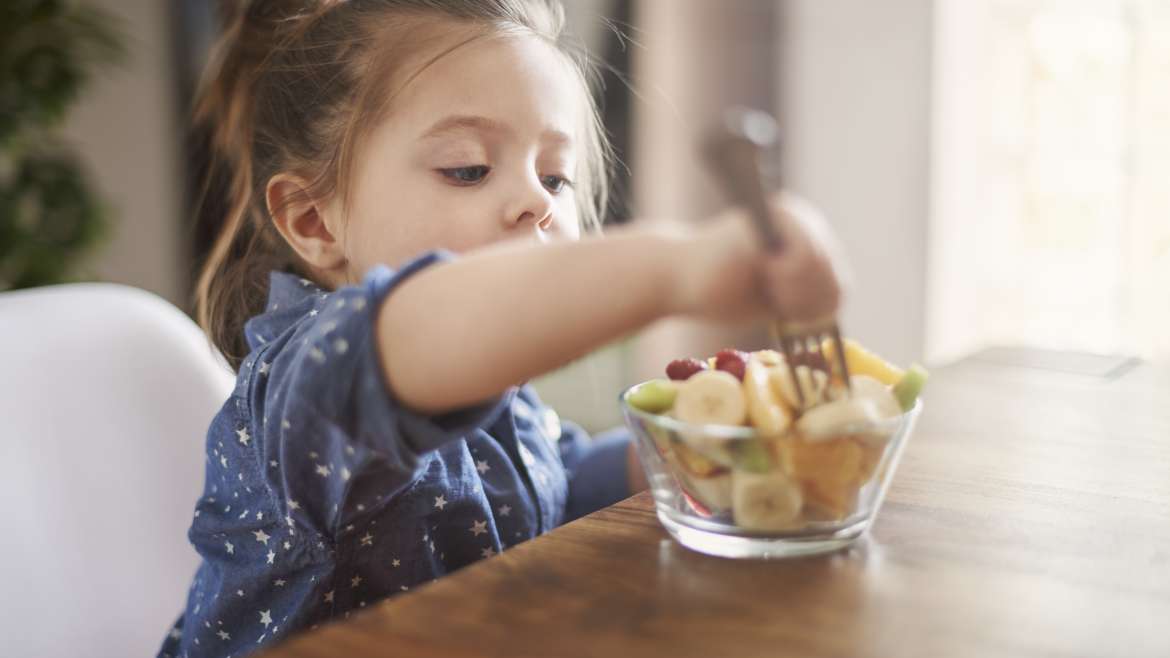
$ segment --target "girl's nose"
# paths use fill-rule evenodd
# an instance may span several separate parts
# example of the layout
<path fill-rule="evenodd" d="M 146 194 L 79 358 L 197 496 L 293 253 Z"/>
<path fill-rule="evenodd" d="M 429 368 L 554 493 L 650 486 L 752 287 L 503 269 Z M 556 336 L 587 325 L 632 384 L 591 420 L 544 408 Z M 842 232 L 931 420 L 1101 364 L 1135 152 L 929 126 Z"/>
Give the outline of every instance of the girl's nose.
<path fill-rule="evenodd" d="M 516 228 L 535 227 L 546 230 L 551 227 L 554 204 L 552 195 L 541 183 L 537 175 L 530 175 L 525 178 L 510 201 L 510 204 L 504 215 L 505 228 Z"/>

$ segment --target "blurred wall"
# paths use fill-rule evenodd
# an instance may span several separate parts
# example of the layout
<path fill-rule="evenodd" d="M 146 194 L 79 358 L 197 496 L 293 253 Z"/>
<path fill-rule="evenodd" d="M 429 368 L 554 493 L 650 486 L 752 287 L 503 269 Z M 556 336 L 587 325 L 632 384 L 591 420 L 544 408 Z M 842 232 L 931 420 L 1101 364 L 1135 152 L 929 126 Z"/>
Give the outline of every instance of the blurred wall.
<path fill-rule="evenodd" d="M 112 214 L 111 232 L 89 263 L 98 278 L 148 289 L 183 307 L 187 297 L 185 265 L 187 259 L 181 245 L 183 223 L 179 208 L 181 195 L 178 174 L 180 135 L 177 119 L 168 24 L 168 3 L 151 0 L 86 0 L 91 5 L 105 9 L 121 19 L 129 54 L 123 66 L 100 73 L 68 116 L 64 130 L 65 137 L 77 147 Z"/>
<path fill-rule="evenodd" d="M 932 0 L 786 0 L 781 21 L 782 88 L 780 92 L 780 114 L 785 136 L 784 169 L 787 187 L 819 204 L 838 233 L 854 268 L 853 287 L 841 317 L 843 330 L 899 364 L 922 358 L 924 348 L 926 253 L 930 189 L 930 160 L 932 41 Z"/>

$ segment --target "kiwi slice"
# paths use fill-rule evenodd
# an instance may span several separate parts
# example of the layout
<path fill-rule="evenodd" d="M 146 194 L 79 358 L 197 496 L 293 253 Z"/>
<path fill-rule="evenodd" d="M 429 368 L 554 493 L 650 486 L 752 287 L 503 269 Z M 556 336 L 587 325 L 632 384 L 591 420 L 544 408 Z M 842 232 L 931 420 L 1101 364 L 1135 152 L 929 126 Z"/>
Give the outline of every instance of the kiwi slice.
<path fill-rule="evenodd" d="M 769 449 L 761 442 L 757 440 L 736 441 L 733 445 L 734 464 L 736 468 L 753 473 L 766 473 L 773 470 L 775 462 Z"/>
<path fill-rule="evenodd" d="M 920 365 L 914 363 L 893 387 L 893 393 L 904 412 L 910 410 L 914 405 L 929 376 L 927 371 Z"/>

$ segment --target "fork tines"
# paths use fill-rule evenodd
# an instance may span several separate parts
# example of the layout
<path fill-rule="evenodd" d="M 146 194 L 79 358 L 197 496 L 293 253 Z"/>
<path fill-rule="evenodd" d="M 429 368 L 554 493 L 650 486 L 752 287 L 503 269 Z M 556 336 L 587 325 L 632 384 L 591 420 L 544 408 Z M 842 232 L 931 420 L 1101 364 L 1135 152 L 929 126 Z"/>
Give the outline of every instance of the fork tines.
<path fill-rule="evenodd" d="M 849 373 L 839 329 L 835 321 L 815 327 L 804 327 L 799 330 L 784 327 L 777 323 L 772 324 L 773 337 L 779 345 L 789 367 L 789 373 L 801 407 L 805 405 L 803 389 L 796 371 L 797 367 L 803 365 L 811 369 L 825 372 L 832 379 L 836 374 L 847 389 L 851 389 Z M 835 364 L 830 364 L 822 347 L 825 338 L 833 342 L 833 353 Z"/>

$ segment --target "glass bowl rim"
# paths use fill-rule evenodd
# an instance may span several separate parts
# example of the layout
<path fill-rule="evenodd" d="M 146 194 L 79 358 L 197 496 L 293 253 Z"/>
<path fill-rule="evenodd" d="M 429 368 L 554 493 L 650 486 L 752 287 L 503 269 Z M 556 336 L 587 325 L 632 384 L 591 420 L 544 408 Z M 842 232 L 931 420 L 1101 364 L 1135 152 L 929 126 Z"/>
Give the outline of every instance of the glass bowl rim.
<path fill-rule="evenodd" d="M 629 404 L 628 397 L 635 388 L 655 380 L 651 379 L 628 386 L 620 392 L 618 398 L 623 411 L 641 419 L 675 432 L 731 440 L 753 440 L 765 437 L 752 427 L 714 424 L 699 425 L 685 422 L 663 414 L 656 414 L 639 409 Z M 923 407 L 923 401 L 921 397 L 915 400 L 915 405 L 898 416 L 886 419 L 894 428 L 891 435 L 896 434 L 904 428 L 907 421 L 920 413 Z"/>

